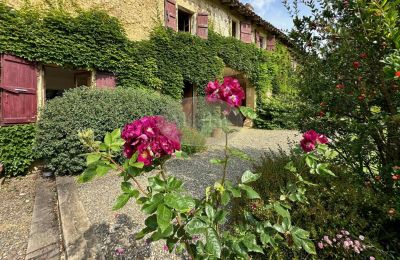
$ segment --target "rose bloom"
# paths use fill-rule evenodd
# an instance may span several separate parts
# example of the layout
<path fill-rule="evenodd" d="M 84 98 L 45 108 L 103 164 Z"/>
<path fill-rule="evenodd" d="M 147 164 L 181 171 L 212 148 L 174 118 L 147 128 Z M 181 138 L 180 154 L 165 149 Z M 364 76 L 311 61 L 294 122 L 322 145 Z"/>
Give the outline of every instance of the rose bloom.
<path fill-rule="evenodd" d="M 181 148 L 180 141 L 181 135 L 175 124 L 166 121 L 165 117 L 159 116 L 147 116 L 126 125 L 123 130 L 121 136 L 125 140 L 124 149 L 124 154 L 127 158 L 131 158 L 138 151 L 138 162 L 143 162 L 145 166 L 151 165 L 154 159 L 173 154 L 173 153 Z"/>
<path fill-rule="evenodd" d="M 304 152 L 308 153 L 314 150 L 317 144 L 327 144 L 329 141 L 327 137 L 321 134 L 320 134 L 313 130 L 310 130 L 303 134 L 303 138 L 300 142 L 300 145 Z"/>
<path fill-rule="evenodd" d="M 353 65 L 354 69 L 359 69 L 359 68 L 361 64 L 360 62 L 356 61 L 352 63 L 354 64 Z"/>
<path fill-rule="evenodd" d="M 206 100 L 211 103 L 221 101 L 227 103 L 231 107 L 240 107 L 245 97 L 244 89 L 243 91 L 238 80 L 231 77 L 225 77 L 223 83 L 219 84 L 217 80 L 213 82 L 209 82 L 205 90 L 206 96 Z"/>
<path fill-rule="evenodd" d="M 398 72 L 395 72 L 395 77 L 400 77 L 400 71 L 396 71 Z"/>
<path fill-rule="evenodd" d="M 346 87 L 342 84 L 337 84 L 336 87 L 338 89 L 343 89 Z"/>

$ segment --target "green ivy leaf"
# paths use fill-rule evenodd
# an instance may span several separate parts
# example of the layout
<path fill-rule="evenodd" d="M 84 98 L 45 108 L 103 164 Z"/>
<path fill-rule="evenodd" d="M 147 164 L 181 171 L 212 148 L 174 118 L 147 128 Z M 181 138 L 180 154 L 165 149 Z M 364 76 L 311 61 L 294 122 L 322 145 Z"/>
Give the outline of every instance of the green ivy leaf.
<path fill-rule="evenodd" d="M 167 207 L 163 204 L 159 204 L 157 208 L 157 222 L 161 232 L 163 232 L 167 229 L 170 224 L 172 217 L 172 211 Z"/>
<path fill-rule="evenodd" d="M 281 216 L 285 218 L 288 218 L 290 221 L 290 215 L 289 211 L 282 206 L 279 202 L 275 202 L 273 205 L 275 212 L 276 212 Z"/>
<path fill-rule="evenodd" d="M 314 244 L 311 240 L 307 239 L 303 240 L 302 241 L 302 246 L 305 251 L 310 254 L 315 255 L 316 255 L 316 249 Z"/>
<path fill-rule="evenodd" d="M 248 198 L 251 199 L 260 199 L 260 195 L 251 187 L 244 184 L 239 184 L 239 188 L 245 191 Z"/>
<path fill-rule="evenodd" d="M 259 179 L 261 175 L 259 174 L 255 174 L 250 171 L 245 171 L 241 178 L 242 183 L 247 184 L 255 181 Z"/>
<path fill-rule="evenodd" d="M 206 204 L 205 207 L 205 211 L 208 218 L 211 222 L 214 222 L 215 216 L 215 210 L 210 204 Z"/>
<path fill-rule="evenodd" d="M 253 109 L 249 107 L 242 106 L 238 109 L 240 109 L 240 111 L 245 117 L 250 119 L 253 120 L 257 118 L 257 115 Z"/>

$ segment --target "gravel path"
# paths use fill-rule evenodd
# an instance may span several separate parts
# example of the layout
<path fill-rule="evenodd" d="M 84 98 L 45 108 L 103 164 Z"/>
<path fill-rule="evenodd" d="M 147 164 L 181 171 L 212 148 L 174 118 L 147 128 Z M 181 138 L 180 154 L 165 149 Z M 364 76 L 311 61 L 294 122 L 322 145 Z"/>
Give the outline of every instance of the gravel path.
<path fill-rule="evenodd" d="M 0 186 L 0 255 L 0 259 L 24 259 L 28 242 L 35 196 L 37 174 L 33 174 L 25 177 L 8 179 L 4 184 Z"/>
<path fill-rule="evenodd" d="M 144 240 L 134 241 L 134 235 L 143 228 L 143 224 L 145 217 L 140 211 L 140 207 L 132 200 L 120 211 L 114 213 L 111 209 L 117 196 L 120 195 L 120 178 L 112 173 L 102 178 L 98 178 L 87 184 L 77 184 L 78 196 L 83 204 L 92 225 L 88 235 L 94 234 L 98 241 L 98 247 L 107 258 L 126 259 L 181 259 L 182 257 L 170 255 L 164 252 L 162 242 L 147 244 Z M 218 158 L 224 154 L 222 150 L 224 142 L 223 138 L 210 138 L 207 143 L 209 147 L 207 152 L 197 154 L 186 160 L 178 159 L 169 161 L 166 166 L 167 172 L 185 180 L 185 188 L 198 197 L 203 196 L 206 187 L 213 184 L 215 180 L 221 177 L 221 171 L 220 166 L 210 164 L 209 159 Z M 299 139 L 298 132 L 294 131 L 270 131 L 242 128 L 239 132 L 232 134 L 229 139 L 230 145 L 243 150 L 250 155 L 257 159 L 270 149 L 275 150 L 281 148 L 285 150 L 289 147 L 288 142 Z M 239 178 L 244 171 L 252 168 L 252 162 L 246 162 L 239 160 L 232 160 L 229 166 L 229 178 L 234 181 Z M 118 255 L 119 247 L 124 250 L 123 255 Z M 145 175 L 138 181 L 145 183 Z"/>

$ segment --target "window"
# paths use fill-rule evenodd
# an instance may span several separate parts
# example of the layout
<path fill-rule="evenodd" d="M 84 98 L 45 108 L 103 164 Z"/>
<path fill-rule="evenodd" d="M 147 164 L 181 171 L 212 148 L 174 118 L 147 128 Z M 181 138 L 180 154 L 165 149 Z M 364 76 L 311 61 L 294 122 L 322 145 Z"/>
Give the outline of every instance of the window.
<path fill-rule="evenodd" d="M 190 26 L 191 14 L 179 9 L 178 12 L 178 31 L 185 32 L 190 32 Z"/>
<path fill-rule="evenodd" d="M 261 37 L 260 35 L 260 48 L 263 49 L 264 49 L 264 37 Z"/>
<path fill-rule="evenodd" d="M 232 21 L 232 37 L 237 38 L 237 23 L 234 21 Z"/>

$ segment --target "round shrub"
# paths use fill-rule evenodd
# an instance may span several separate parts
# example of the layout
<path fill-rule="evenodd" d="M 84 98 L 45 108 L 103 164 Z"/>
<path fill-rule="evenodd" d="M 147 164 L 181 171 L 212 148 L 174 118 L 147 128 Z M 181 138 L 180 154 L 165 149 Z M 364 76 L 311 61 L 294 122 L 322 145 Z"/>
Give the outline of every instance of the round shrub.
<path fill-rule="evenodd" d="M 206 148 L 206 140 L 204 136 L 199 132 L 195 129 L 188 127 L 184 127 L 181 129 L 182 137 L 182 142 L 181 140 L 182 146 L 182 151 L 183 151 L 188 154 L 192 154 L 200 152 L 205 150 Z"/>
<path fill-rule="evenodd" d="M 146 115 L 163 115 L 169 120 L 181 125 L 183 121 L 183 116 L 180 104 L 173 99 L 152 91 L 131 88 L 125 89 L 119 88 L 111 90 L 105 89 L 76 88 L 66 91 L 62 97 L 56 98 L 47 102 L 45 107 L 41 112 L 40 118 L 37 124 L 36 149 L 39 157 L 45 160 L 48 168 L 58 174 L 75 174 L 80 173 L 84 170 L 85 162 L 83 154 L 89 152 L 81 143 L 78 136 L 78 132 L 87 129 L 93 129 L 96 140 L 102 140 L 106 132 L 110 132 L 115 129 L 123 126 L 127 123 Z"/>
<path fill-rule="evenodd" d="M 14 126 L 0 127 L 0 164 L 2 164 L 4 169 L 3 170 L 5 175 L 9 177 L 25 174 L 27 170 L 34 160 L 34 155 L 33 150 L 35 135 L 35 130 L 34 125 L 16 125 Z"/>

